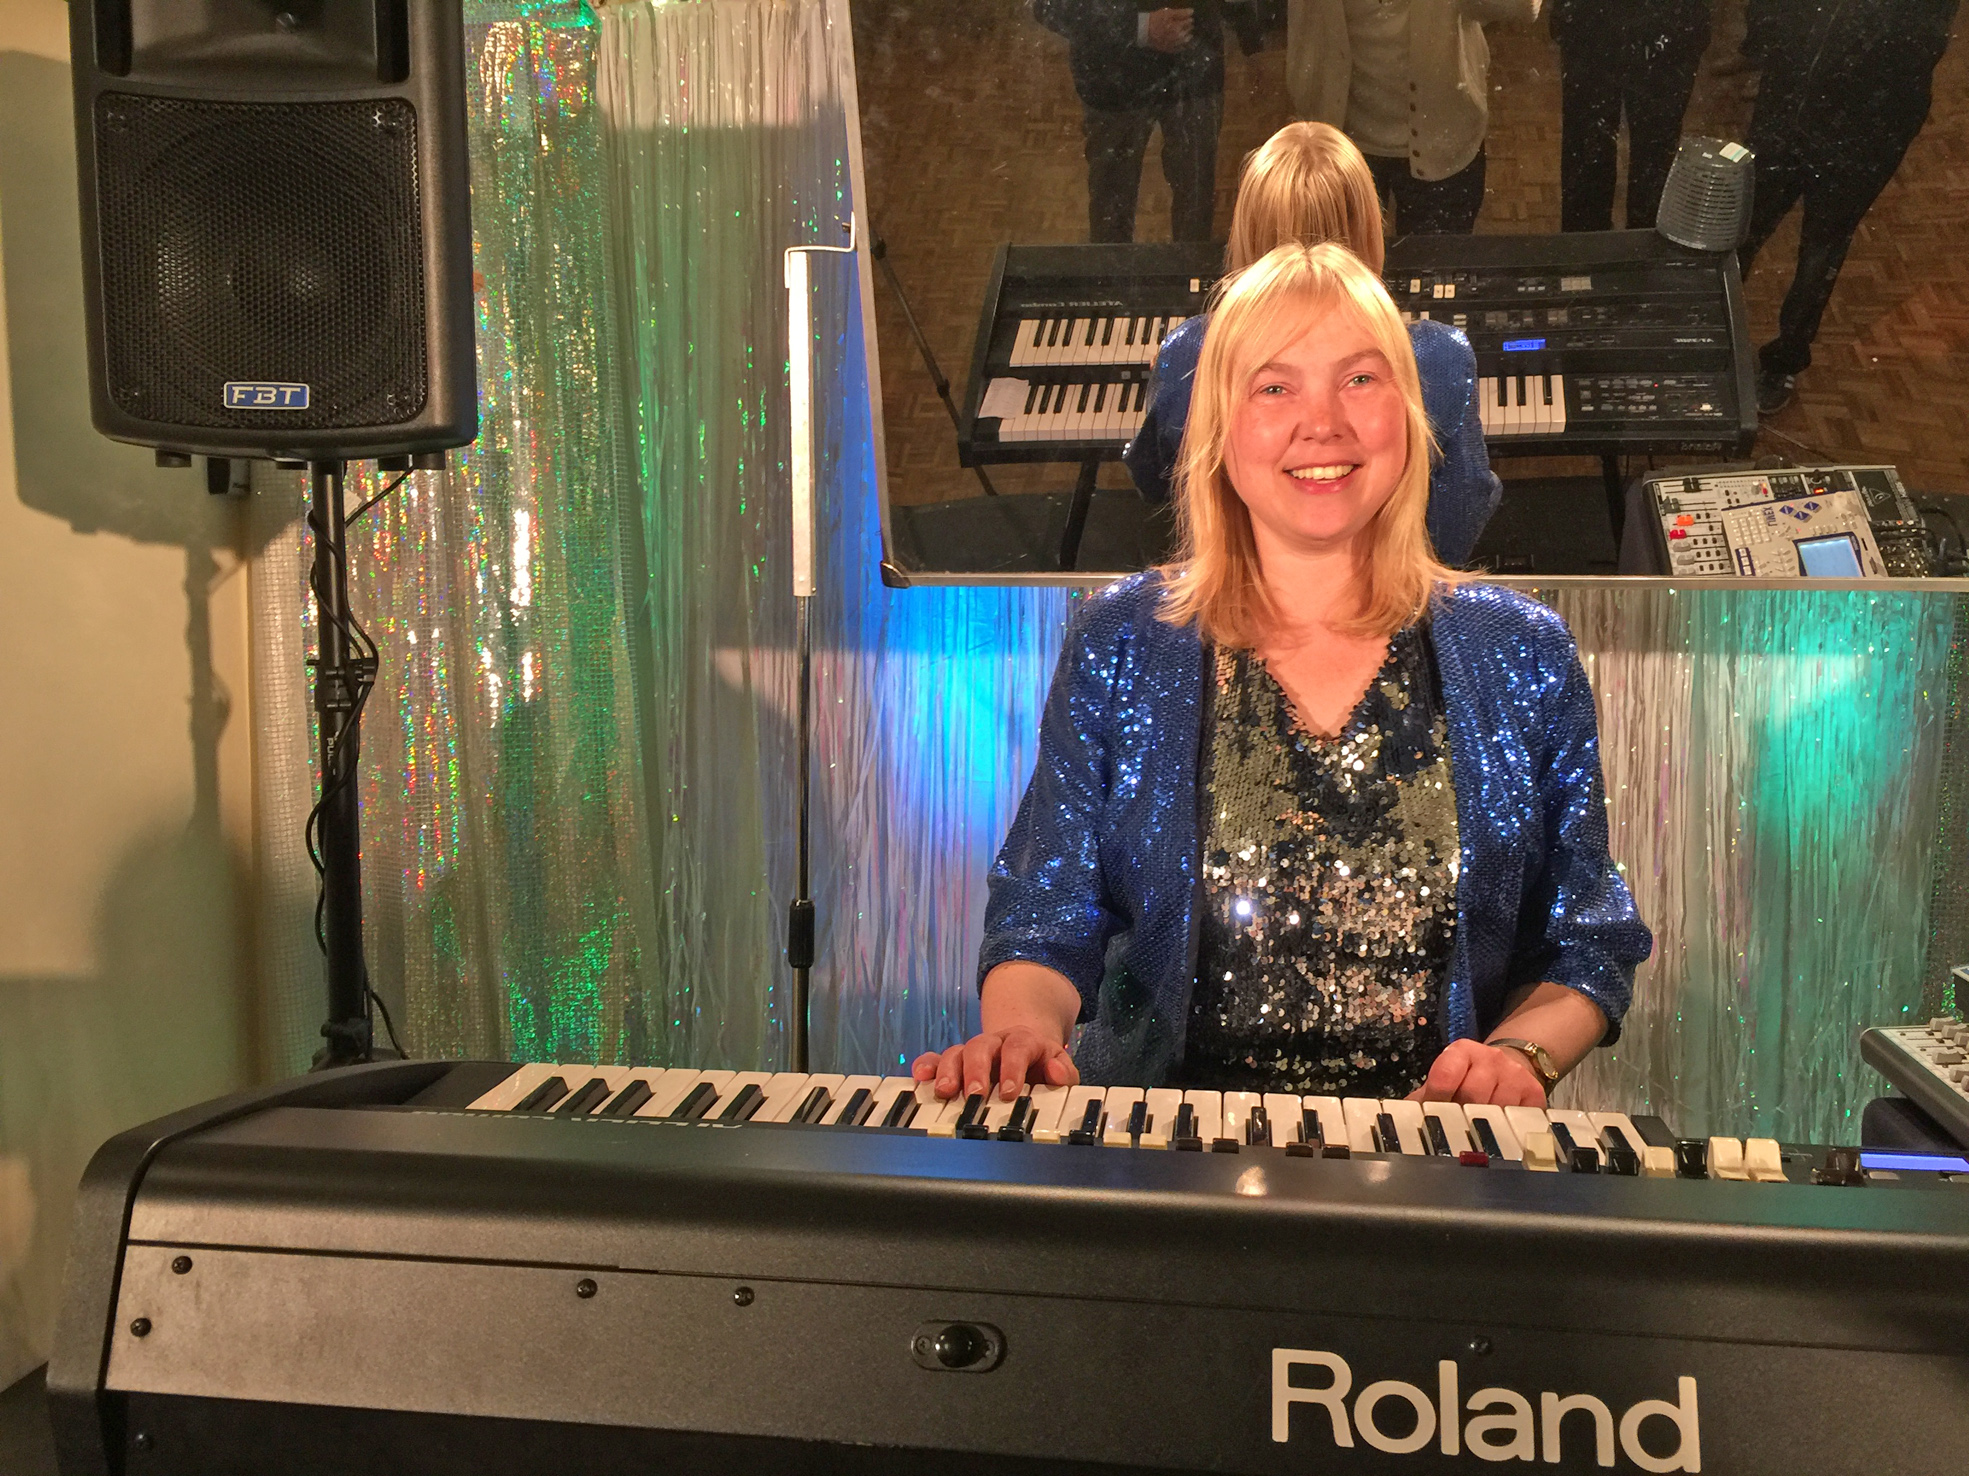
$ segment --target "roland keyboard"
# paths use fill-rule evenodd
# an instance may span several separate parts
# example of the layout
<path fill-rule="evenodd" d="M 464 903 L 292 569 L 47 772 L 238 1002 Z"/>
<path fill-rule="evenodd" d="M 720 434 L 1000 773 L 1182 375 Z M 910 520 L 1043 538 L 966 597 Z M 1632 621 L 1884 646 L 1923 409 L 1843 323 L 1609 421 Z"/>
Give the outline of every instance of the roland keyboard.
<path fill-rule="evenodd" d="M 64 1476 L 289 1476 L 699 1472 L 1066 1473 L 1488 1470 L 1500 1459 L 1632 1472 L 1957 1473 L 1969 1451 L 1969 1160 L 1869 1172 L 1852 1155 L 1679 1137 L 1641 1115 L 1409 1111 L 1394 1103 L 1087 1087 L 944 1105 L 901 1078 L 416 1061 L 328 1072 L 192 1109 L 110 1140 L 81 1181 L 48 1391 Z"/>
<path fill-rule="evenodd" d="M 1748 453 L 1757 431 L 1754 379 L 1742 286 L 1734 253 L 1702 253 L 1679 247 L 1651 230 L 1524 236 L 1408 236 L 1389 245 L 1383 281 L 1407 320 L 1433 319 L 1464 330 L 1477 356 L 1482 427 L 1493 455 L 1675 453 L 1733 456 Z"/>
<path fill-rule="evenodd" d="M 1085 461 L 1117 458 L 1142 423 L 1156 353 L 1170 332 L 1200 311 L 1222 270 L 1222 246 L 1192 243 L 1000 247 L 983 303 L 958 436 L 959 459 L 964 466 L 1021 461 Z"/>

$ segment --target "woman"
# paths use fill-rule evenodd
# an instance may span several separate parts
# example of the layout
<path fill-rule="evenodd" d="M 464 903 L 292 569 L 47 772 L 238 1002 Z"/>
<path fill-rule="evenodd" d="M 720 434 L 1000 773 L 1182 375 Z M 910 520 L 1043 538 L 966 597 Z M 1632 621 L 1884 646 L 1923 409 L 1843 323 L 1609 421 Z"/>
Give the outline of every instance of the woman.
<path fill-rule="evenodd" d="M 1183 562 L 1128 579 L 1089 601 L 1070 629 L 1046 708 L 1036 771 L 993 872 L 980 965 L 982 1034 L 913 1066 L 944 1095 L 1077 1080 L 1540 1105 L 1555 1079 L 1619 1029 L 1633 971 L 1652 943 L 1609 856 L 1592 696 L 1566 628 L 1546 607 L 1502 589 L 1461 582 L 1431 556 L 1423 523 L 1430 435 L 1407 333 L 1377 277 L 1341 246 L 1289 244 L 1240 274 L 1225 293 L 1205 339 L 1178 486 Z"/>
<path fill-rule="evenodd" d="M 1283 128 L 1249 157 L 1242 174 L 1227 247 L 1227 270 L 1239 272 L 1282 243 L 1334 241 L 1350 248 L 1375 274 L 1384 264 L 1382 218 L 1373 180 L 1359 150 L 1343 133 L 1323 123 L 1295 123 Z M 1463 332 L 1443 323 L 1419 320 L 1409 330 L 1421 376 L 1423 400 L 1442 455 L 1430 476 L 1427 527 L 1438 555 L 1452 566 L 1466 563 L 1501 494 L 1501 485 L 1489 466 L 1475 394 L 1475 357 Z M 1192 381 L 1209 318 L 1201 316 L 1183 323 L 1166 341 L 1158 357 L 1147 416 L 1123 456 L 1143 496 L 1166 501 L 1189 409 Z"/>

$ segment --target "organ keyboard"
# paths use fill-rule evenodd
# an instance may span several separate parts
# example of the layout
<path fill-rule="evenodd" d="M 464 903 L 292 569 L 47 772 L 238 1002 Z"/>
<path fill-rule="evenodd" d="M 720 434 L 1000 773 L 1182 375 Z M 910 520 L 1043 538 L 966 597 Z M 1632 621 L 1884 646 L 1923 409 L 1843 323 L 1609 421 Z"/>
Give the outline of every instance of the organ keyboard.
<path fill-rule="evenodd" d="M 1679 247 L 1650 230 L 1527 236 L 1409 236 L 1390 244 L 1383 280 L 1405 318 L 1443 321 L 1465 331 L 1477 356 L 1479 413 L 1492 454 L 1744 453 L 1757 435 L 1754 380 L 1741 283 L 1734 253 L 1701 253 Z"/>
<path fill-rule="evenodd" d="M 1081 461 L 1087 465 L 1116 458 L 1142 422 L 1153 359 L 1168 333 L 1201 310 L 1222 269 L 1222 247 L 1197 243 L 1000 247 L 981 311 L 970 380 L 958 434 L 959 457 L 964 466 L 1014 461 Z"/>
<path fill-rule="evenodd" d="M 48 1390 L 64 1476 L 213 1476 L 678 1471 L 952 1473 L 1388 1470 L 1401 1458 L 1475 1472 L 1502 1458 L 1633 1471 L 1953 1473 L 1969 1453 L 1969 1160 L 1865 1173 L 1847 1152 L 1816 1156 L 1759 1139 L 1676 1139 L 1648 1116 L 1118 1087 L 1035 1088 L 1015 1101 L 939 1101 L 907 1077 L 407 1061 L 327 1072 L 192 1109 L 110 1140 L 80 1184 Z"/>

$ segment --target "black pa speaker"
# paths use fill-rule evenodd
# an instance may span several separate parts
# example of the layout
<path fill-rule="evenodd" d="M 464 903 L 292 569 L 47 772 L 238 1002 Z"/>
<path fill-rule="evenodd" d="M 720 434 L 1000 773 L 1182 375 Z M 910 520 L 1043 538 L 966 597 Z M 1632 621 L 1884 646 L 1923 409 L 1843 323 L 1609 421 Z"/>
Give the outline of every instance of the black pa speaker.
<path fill-rule="evenodd" d="M 70 0 L 71 27 L 93 421 L 110 438 L 174 451 L 315 461 L 434 452 L 471 442 L 477 431 L 472 275 L 460 0 Z"/>

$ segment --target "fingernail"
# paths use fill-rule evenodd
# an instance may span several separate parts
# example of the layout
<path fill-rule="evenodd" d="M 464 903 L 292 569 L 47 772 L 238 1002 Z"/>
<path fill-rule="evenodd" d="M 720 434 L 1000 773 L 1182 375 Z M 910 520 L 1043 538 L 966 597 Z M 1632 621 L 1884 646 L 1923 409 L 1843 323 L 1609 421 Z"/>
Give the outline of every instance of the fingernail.
<path fill-rule="evenodd" d="M 973 1081 L 968 1085 L 966 1094 L 967 1096 L 983 1094 L 985 1088 L 982 1082 Z"/>

